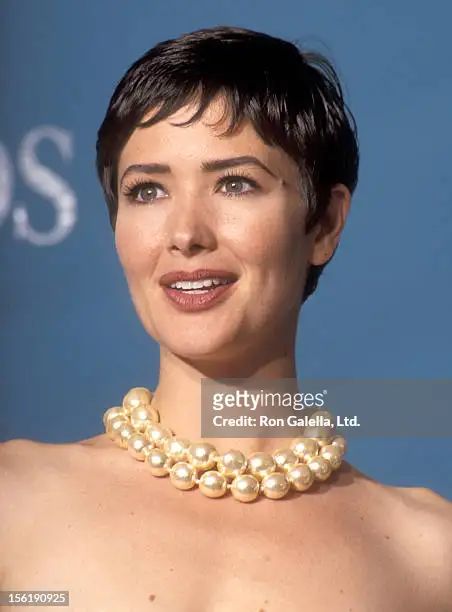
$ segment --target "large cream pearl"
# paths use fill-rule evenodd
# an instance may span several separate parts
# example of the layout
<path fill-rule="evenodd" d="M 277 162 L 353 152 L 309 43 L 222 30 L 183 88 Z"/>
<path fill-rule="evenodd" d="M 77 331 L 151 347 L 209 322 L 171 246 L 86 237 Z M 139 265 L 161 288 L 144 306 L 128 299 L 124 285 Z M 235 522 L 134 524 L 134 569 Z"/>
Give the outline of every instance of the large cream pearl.
<path fill-rule="evenodd" d="M 108 422 L 115 418 L 119 416 L 121 417 L 125 417 L 126 416 L 122 407 L 112 407 L 105 411 L 105 412 L 103 416 L 103 425 L 106 430 L 108 426 Z"/>
<path fill-rule="evenodd" d="M 125 423 L 119 429 L 115 437 L 114 441 L 123 449 L 127 449 L 128 445 L 128 441 L 131 436 L 136 432 L 130 423 Z"/>
<path fill-rule="evenodd" d="M 300 463 L 294 467 L 287 472 L 287 477 L 293 488 L 298 491 L 305 491 L 311 486 L 314 481 L 314 475 L 308 465 L 303 463 Z"/>
<path fill-rule="evenodd" d="M 127 448 L 131 456 L 137 460 L 144 461 L 145 457 L 143 450 L 145 446 L 147 446 L 148 442 L 144 435 L 139 433 L 133 433 L 128 440 Z"/>
<path fill-rule="evenodd" d="M 188 439 L 173 437 L 165 440 L 163 444 L 163 449 L 165 453 L 176 461 L 183 461 L 187 459 L 188 449 L 191 443 Z"/>
<path fill-rule="evenodd" d="M 186 462 L 176 462 L 170 470 L 170 479 L 172 483 L 175 487 L 179 489 L 186 490 L 190 489 L 196 484 L 196 480 L 197 474 L 195 468 L 190 464 Z"/>
<path fill-rule="evenodd" d="M 153 397 L 152 393 L 149 389 L 142 387 L 137 387 L 130 389 L 123 399 L 123 408 L 127 415 L 131 414 L 132 409 L 141 405 L 146 405 L 151 403 Z"/>
<path fill-rule="evenodd" d="M 304 428 L 303 435 L 304 437 L 309 438 L 322 439 L 331 438 L 334 432 L 335 417 L 327 410 L 315 410 L 309 417 L 313 419 L 317 419 L 320 422 L 326 423 L 330 422 L 330 425 L 318 425 L 311 426 L 309 425 Z"/>
<path fill-rule="evenodd" d="M 320 449 L 323 447 L 328 445 L 332 443 L 333 437 L 331 436 L 327 437 L 321 437 L 317 439 L 317 442 Z"/>
<path fill-rule="evenodd" d="M 276 469 L 276 464 L 273 458 L 269 453 L 261 452 L 256 452 L 251 454 L 248 458 L 247 464 L 247 468 L 250 472 L 257 480 L 261 481 L 263 477 L 267 476 L 269 474 L 273 473 Z"/>
<path fill-rule="evenodd" d="M 205 442 L 196 442 L 189 445 L 187 453 L 187 458 L 194 467 L 201 470 L 209 470 L 215 466 L 217 454 L 216 448 L 212 444 Z"/>
<path fill-rule="evenodd" d="M 214 470 L 210 470 L 202 474 L 199 480 L 199 488 L 202 493 L 208 497 L 215 498 L 221 497 L 226 493 L 227 489 L 227 480 L 225 476 Z"/>
<path fill-rule="evenodd" d="M 298 462 L 298 458 L 295 454 L 292 449 L 286 448 L 288 449 L 280 449 L 276 450 L 273 454 L 273 458 L 277 466 L 281 470 L 286 471 L 291 468 L 295 466 Z"/>
<path fill-rule="evenodd" d="M 290 447 L 298 458 L 302 461 L 307 462 L 310 458 L 314 457 L 318 454 L 319 448 L 317 441 L 311 438 L 300 437 L 293 440 Z"/>
<path fill-rule="evenodd" d="M 148 442 L 146 444 L 142 449 L 142 453 L 145 459 L 146 460 L 151 450 L 155 449 L 155 445 L 151 442 L 146 441 Z"/>
<path fill-rule="evenodd" d="M 340 466 L 342 462 L 342 458 L 343 454 L 341 448 L 337 445 L 330 444 L 322 448 L 320 452 L 320 456 L 328 460 L 333 470 L 337 470 Z"/>
<path fill-rule="evenodd" d="M 269 498 L 274 499 L 279 499 L 285 496 L 288 492 L 290 488 L 290 484 L 286 478 L 285 474 L 280 472 L 276 472 L 265 476 L 262 480 L 261 485 L 261 489 L 264 495 Z"/>
<path fill-rule="evenodd" d="M 154 423 L 150 423 L 145 430 L 145 434 L 149 441 L 159 448 L 163 448 L 163 445 L 166 440 L 172 438 L 172 433 L 170 429 L 162 426 L 161 424 Z"/>
<path fill-rule="evenodd" d="M 313 472 L 315 479 L 321 481 L 325 481 L 330 475 L 332 471 L 332 468 L 328 460 L 321 456 L 317 456 L 310 459 L 307 463 L 309 469 Z"/>
<path fill-rule="evenodd" d="M 173 460 L 164 453 L 161 449 L 156 448 L 152 448 L 146 452 L 146 461 L 150 468 L 151 474 L 155 476 L 162 477 L 167 475 L 173 464 Z"/>
<path fill-rule="evenodd" d="M 347 449 L 347 443 L 344 437 L 340 436 L 335 436 L 332 441 L 333 446 L 338 446 L 341 450 L 344 455 Z"/>
<path fill-rule="evenodd" d="M 128 419 L 123 416 L 117 416 L 107 421 L 106 431 L 110 439 L 114 441 L 116 438 L 120 429 L 125 425 L 129 423 Z"/>
<path fill-rule="evenodd" d="M 231 449 L 225 453 L 217 460 L 217 467 L 220 473 L 229 478 L 234 478 L 239 475 L 244 473 L 246 469 L 246 457 L 240 450 Z"/>
<path fill-rule="evenodd" d="M 256 499 L 259 493 L 259 481 L 253 476 L 249 474 L 243 474 L 236 477 L 231 484 L 231 492 L 235 499 L 242 502 L 250 502 Z"/>
<path fill-rule="evenodd" d="M 132 408 L 130 415 L 130 419 L 131 423 L 135 429 L 139 432 L 145 432 L 146 428 L 153 422 L 157 423 L 158 421 L 155 414 L 157 411 L 153 409 L 151 405 L 140 405 Z"/>

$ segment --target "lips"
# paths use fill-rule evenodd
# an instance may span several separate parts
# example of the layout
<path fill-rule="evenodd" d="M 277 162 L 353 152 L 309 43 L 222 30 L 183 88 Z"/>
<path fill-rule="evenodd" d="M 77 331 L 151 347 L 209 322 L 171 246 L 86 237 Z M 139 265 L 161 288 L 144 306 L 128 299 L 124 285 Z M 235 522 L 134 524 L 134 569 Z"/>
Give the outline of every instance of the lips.
<path fill-rule="evenodd" d="M 160 284 L 169 302 L 179 310 L 186 312 L 195 312 L 208 309 L 219 303 L 223 302 L 231 293 L 239 276 L 229 271 L 216 269 L 199 269 L 191 272 L 185 271 L 174 271 L 164 274 L 160 279 Z"/>
<path fill-rule="evenodd" d="M 200 269 L 190 272 L 181 270 L 169 272 L 161 276 L 160 280 L 160 284 L 167 287 L 179 281 L 199 281 L 205 279 L 218 279 L 233 282 L 237 280 L 237 275 L 229 271 L 216 269 Z"/>

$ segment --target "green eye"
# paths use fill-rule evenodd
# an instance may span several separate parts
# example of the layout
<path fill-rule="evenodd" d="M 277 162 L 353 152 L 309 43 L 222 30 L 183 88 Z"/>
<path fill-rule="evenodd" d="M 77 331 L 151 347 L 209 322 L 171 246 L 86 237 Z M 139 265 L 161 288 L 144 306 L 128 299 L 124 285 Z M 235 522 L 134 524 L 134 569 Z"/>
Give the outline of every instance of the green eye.
<path fill-rule="evenodd" d="M 139 203 L 147 203 L 152 202 L 162 197 L 166 197 L 166 193 L 161 185 L 151 182 L 140 182 L 136 184 L 126 188 L 124 192 L 125 196 L 130 200 Z M 159 195 L 159 192 L 163 192 L 163 196 Z"/>
<path fill-rule="evenodd" d="M 235 176 L 230 176 L 224 177 L 221 181 L 221 188 L 226 187 L 226 190 L 221 189 L 221 192 L 228 196 L 238 196 L 246 194 L 252 192 L 258 188 L 257 183 L 252 179 L 248 177 L 243 177 L 239 175 Z"/>

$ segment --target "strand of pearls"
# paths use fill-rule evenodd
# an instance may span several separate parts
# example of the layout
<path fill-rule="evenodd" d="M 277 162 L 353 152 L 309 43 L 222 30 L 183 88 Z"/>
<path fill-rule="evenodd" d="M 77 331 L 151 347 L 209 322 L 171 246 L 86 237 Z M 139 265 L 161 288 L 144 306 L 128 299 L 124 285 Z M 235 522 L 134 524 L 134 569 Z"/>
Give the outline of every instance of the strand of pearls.
<path fill-rule="evenodd" d="M 222 497 L 229 489 L 235 499 L 242 502 L 251 502 L 260 494 L 272 499 L 282 499 L 290 490 L 305 491 L 316 481 L 326 481 L 333 471 L 339 468 L 346 450 L 346 441 L 341 435 L 327 438 L 300 437 L 293 439 L 288 448 L 278 449 L 274 453 L 254 452 L 247 459 L 241 451 L 232 449 L 220 455 L 212 444 L 205 442 L 192 442 L 187 439 L 175 436 L 171 430 L 161 424 L 159 412 L 152 406 L 152 391 L 143 387 L 135 387 L 124 396 L 122 406 L 109 408 L 103 415 L 103 422 L 107 435 L 122 448 L 127 450 L 135 460 L 145 461 L 149 465 L 151 474 L 157 477 L 169 476 L 173 485 L 182 490 L 188 490 L 197 485 L 203 494 L 211 498 Z"/>

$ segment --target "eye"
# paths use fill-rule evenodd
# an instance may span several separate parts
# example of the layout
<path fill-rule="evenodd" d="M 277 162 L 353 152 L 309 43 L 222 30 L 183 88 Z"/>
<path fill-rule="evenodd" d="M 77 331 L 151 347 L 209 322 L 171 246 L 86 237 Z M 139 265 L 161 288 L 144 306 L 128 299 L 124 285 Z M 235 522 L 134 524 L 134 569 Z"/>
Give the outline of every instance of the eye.
<path fill-rule="evenodd" d="M 221 189 L 220 191 L 229 197 L 240 196 L 254 191 L 259 188 L 257 182 L 250 177 L 236 173 L 236 174 L 227 175 L 220 180 L 221 188 L 226 187 L 226 190 Z"/>
<path fill-rule="evenodd" d="M 139 181 L 124 188 L 124 196 L 131 201 L 138 203 L 149 203 L 166 196 L 167 195 L 162 186 L 156 183 L 147 181 L 148 182 Z M 164 195 L 161 195 L 162 191 Z"/>

